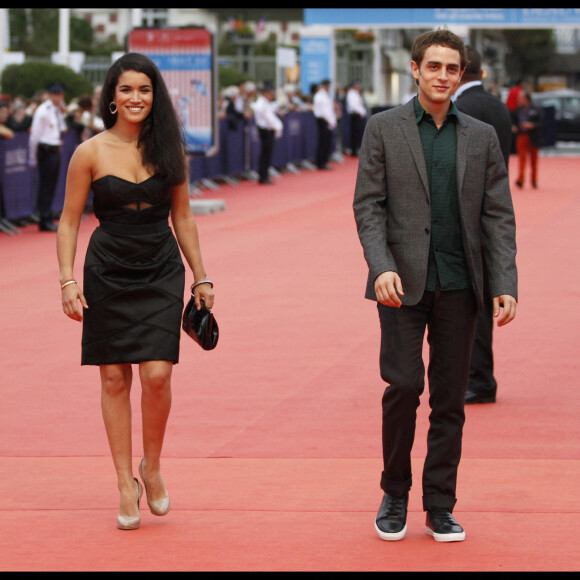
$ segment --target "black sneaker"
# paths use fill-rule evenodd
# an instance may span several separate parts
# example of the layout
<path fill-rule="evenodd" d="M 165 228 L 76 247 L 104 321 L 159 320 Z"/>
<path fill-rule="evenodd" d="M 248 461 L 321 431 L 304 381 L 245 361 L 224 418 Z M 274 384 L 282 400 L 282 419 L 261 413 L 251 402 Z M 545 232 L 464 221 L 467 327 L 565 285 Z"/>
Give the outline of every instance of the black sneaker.
<path fill-rule="evenodd" d="M 407 530 L 406 522 L 408 498 L 408 494 L 401 496 L 395 496 L 385 493 L 375 521 L 375 528 L 380 538 L 387 541 L 394 541 L 403 539 Z"/>
<path fill-rule="evenodd" d="M 427 510 L 426 521 L 426 533 L 432 536 L 436 541 L 443 542 L 448 542 L 461 541 L 465 540 L 465 532 L 453 517 L 450 511 L 446 509 L 437 509 Z"/>

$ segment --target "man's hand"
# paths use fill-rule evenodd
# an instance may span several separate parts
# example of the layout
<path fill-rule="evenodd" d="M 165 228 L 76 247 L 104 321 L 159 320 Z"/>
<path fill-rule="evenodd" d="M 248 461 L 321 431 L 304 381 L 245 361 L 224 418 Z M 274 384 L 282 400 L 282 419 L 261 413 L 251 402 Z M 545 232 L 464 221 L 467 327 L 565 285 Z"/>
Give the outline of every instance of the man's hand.
<path fill-rule="evenodd" d="M 401 280 L 397 272 L 391 271 L 387 271 L 380 274 L 375 280 L 374 287 L 377 299 L 383 305 L 395 307 L 400 307 L 402 303 L 399 297 L 404 295 Z"/>
<path fill-rule="evenodd" d="M 507 295 L 501 295 L 493 298 L 493 314 L 497 319 L 497 326 L 503 326 L 515 319 L 517 302 L 514 297 Z"/>

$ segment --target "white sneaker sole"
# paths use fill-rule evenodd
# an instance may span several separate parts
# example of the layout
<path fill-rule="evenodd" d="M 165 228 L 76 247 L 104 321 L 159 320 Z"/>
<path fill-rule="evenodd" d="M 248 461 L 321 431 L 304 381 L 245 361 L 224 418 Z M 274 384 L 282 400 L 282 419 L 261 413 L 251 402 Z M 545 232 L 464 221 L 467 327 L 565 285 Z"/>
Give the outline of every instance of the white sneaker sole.
<path fill-rule="evenodd" d="M 400 532 L 394 533 L 386 533 L 380 530 L 375 521 L 375 529 L 382 540 L 389 541 L 396 541 L 400 540 L 404 538 L 407 530 L 407 525 L 405 524 L 404 528 Z"/>
<path fill-rule="evenodd" d="M 456 542 L 465 540 L 465 531 L 458 533 L 454 533 L 444 534 L 436 533 L 426 525 L 426 534 L 432 536 L 436 541 L 441 542 Z"/>

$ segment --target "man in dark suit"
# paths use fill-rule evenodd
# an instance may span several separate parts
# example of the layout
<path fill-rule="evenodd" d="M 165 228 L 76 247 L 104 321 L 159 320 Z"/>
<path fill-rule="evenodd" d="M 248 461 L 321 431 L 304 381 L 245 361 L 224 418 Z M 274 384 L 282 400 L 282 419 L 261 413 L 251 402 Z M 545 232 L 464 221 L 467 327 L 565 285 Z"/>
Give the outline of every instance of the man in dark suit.
<path fill-rule="evenodd" d="M 507 169 L 509 165 L 512 139 L 512 123 L 509 109 L 499 98 L 484 89 L 482 84 L 483 74 L 480 55 L 473 47 L 467 47 L 468 63 L 455 96 L 455 105 L 462 112 L 491 125 L 495 128 Z M 493 329 L 493 300 L 489 292 L 487 281 L 484 276 L 484 309 L 478 316 L 476 332 L 472 354 L 469 381 L 465 400 L 466 404 L 496 402 L 497 382 L 494 376 L 494 362 L 492 345 Z"/>
<path fill-rule="evenodd" d="M 426 329 L 430 351 L 428 373 L 430 414 L 427 450 L 422 479 L 426 532 L 439 542 L 462 541 L 466 533 L 451 514 L 456 501 L 456 483 L 465 415 L 464 404 L 478 310 L 484 309 L 482 253 L 485 260 L 498 326 L 506 325 L 515 317 L 517 301 L 515 222 L 506 167 L 494 128 L 459 112 L 451 101 L 468 60 L 463 41 L 458 36 L 444 29 L 421 34 L 413 44 L 411 70 L 419 89 L 417 96 L 404 105 L 374 115 L 368 120 L 362 145 L 353 206 L 358 233 L 369 270 L 365 298 L 377 301 L 381 331 L 380 372 L 387 385 L 382 398 L 383 419 L 382 426 L 383 462 L 381 485 L 384 495 L 374 525 L 381 540 L 400 540 L 405 536 L 408 497 L 412 482 L 411 451 L 415 435 L 416 413 L 426 380 L 422 352 Z"/>

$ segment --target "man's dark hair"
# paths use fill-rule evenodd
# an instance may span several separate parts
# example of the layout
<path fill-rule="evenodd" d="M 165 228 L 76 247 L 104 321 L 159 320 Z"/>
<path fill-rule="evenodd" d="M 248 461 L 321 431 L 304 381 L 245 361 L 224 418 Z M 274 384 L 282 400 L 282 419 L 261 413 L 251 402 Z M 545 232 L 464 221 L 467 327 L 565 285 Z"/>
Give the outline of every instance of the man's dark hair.
<path fill-rule="evenodd" d="M 470 46 L 466 47 L 468 63 L 465 69 L 462 79 L 467 82 L 481 79 L 481 59 L 480 55 L 477 50 Z"/>
<path fill-rule="evenodd" d="M 431 31 L 421 34 L 415 40 L 412 49 L 411 58 L 419 67 L 426 51 L 429 47 L 434 45 L 447 47 L 458 51 L 460 55 L 460 66 L 462 70 L 467 66 L 468 58 L 466 48 L 462 38 L 446 29 L 439 29 L 435 31 Z"/>

